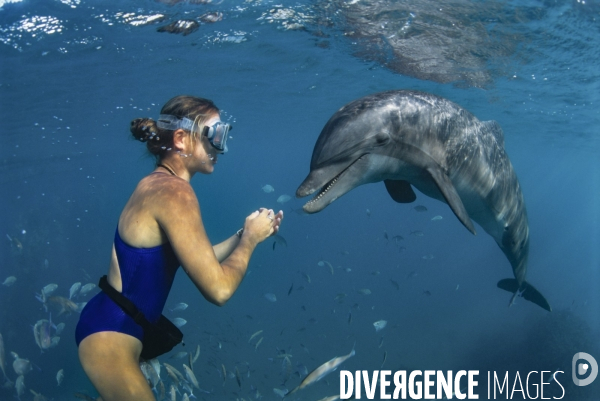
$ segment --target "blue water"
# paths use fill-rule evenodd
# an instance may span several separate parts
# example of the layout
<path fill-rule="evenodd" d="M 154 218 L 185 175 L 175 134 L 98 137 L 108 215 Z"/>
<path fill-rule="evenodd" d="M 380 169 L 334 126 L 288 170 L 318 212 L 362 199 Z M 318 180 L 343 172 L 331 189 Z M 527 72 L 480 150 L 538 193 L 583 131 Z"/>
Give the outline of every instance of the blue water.
<path fill-rule="evenodd" d="M 25 377 L 26 387 L 56 400 L 73 399 L 74 392 L 98 395 L 80 368 L 73 336 L 78 314 L 59 316 L 55 305 L 50 305 L 53 321 L 67 324 L 58 346 L 42 353 L 35 343 L 31 326 L 48 315 L 34 295 L 51 282 L 59 285 L 54 295 L 66 297 L 73 282 L 95 283 L 106 271 L 117 218 L 137 182 L 154 167 L 142 144 L 130 139 L 129 122 L 136 117 L 157 117 L 160 107 L 175 94 L 190 94 L 210 98 L 224 111 L 222 117 L 234 125 L 228 153 L 220 158 L 213 175 L 193 178 L 208 235 L 216 243 L 233 234 L 257 207 L 282 208 L 286 214 L 281 230 L 288 247 L 266 240 L 253 255 L 247 276 L 235 296 L 221 309 L 205 301 L 181 270 L 166 305 L 187 302 L 190 308 L 166 316 L 186 318 L 184 351 L 202 350 L 194 369 L 202 387 L 212 394 L 195 394 L 200 400 L 255 399 L 258 391 L 265 400 L 279 399 L 272 388 L 295 388 L 305 376 L 301 364 L 310 371 L 335 356 L 346 355 L 356 343 L 356 355 L 341 366 L 349 370 L 379 370 L 386 354 L 385 369 L 480 370 L 480 399 L 486 399 L 486 371 L 517 372 L 564 370 L 561 380 L 569 400 L 599 399 L 600 379 L 588 387 L 576 388 L 571 379 L 571 357 L 578 351 L 588 352 L 600 360 L 600 137 L 600 5 L 595 1 L 473 2 L 486 9 L 501 5 L 503 18 L 487 15 L 477 20 L 508 51 L 485 60 L 480 67 L 490 78 L 482 84 L 427 79 L 399 73 L 392 68 L 393 54 L 364 53 L 369 40 L 347 33 L 357 29 L 335 1 L 330 8 L 305 0 L 286 5 L 265 1 L 226 1 L 210 5 L 182 3 L 172 6 L 150 1 L 27 0 L 14 3 L 0 2 L 0 115 L 2 120 L 0 155 L 0 282 L 12 275 L 18 279 L 11 287 L 0 286 L 0 329 L 6 350 L 7 376 L 14 382 L 11 351 L 36 365 Z M 479 228 L 477 237 L 467 232 L 446 205 L 419 194 L 416 203 L 403 206 L 392 201 L 381 182 L 356 188 L 316 215 L 295 214 L 305 201 L 296 198 L 281 206 L 275 200 L 282 194 L 292 195 L 308 173 L 312 148 L 325 122 L 342 105 L 361 96 L 390 89 L 416 89 L 447 97 L 483 120 L 497 120 L 504 129 L 506 148 L 518 175 L 527 203 L 531 236 L 528 280 L 544 293 L 555 310 L 550 314 L 523 299 L 507 309 L 510 294 L 496 288 L 496 281 L 513 276 L 508 262 L 493 240 Z M 179 18 L 195 18 L 209 11 L 222 11 L 224 20 L 202 26 L 188 36 L 156 32 L 157 28 Z M 316 400 L 339 392 L 338 372 L 295 394 L 289 399 Z M 135 26 L 127 13 L 139 17 L 164 13 L 166 21 Z M 286 383 L 279 351 L 289 352 L 293 369 Z M 231 375 L 222 376 L 222 367 L 241 373 L 241 389 Z M 186 361 L 165 356 L 160 359 L 180 369 Z M 438 3 L 456 15 L 461 2 Z M 0 399 L 14 399 L 15 389 L 0 389 Z M 301 21 L 306 29 L 284 29 L 288 21 Z M 376 333 L 372 322 L 387 319 L 387 327 Z M 296 14 L 293 18 L 274 19 L 283 9 Z M 64 368 L 65 380 L 58 387 L 54 376 Z M 261 191 L 265 183 L 275 187 L 273 194 Z M 275 293 L 277 302 L 266 300 L 264 293 Z M 427 212 L 415 212 L 414 205 L 426 205 Z M 397 234 L 405 238 L 396 244 L 390 239 Z M 97 289 L 75 301 L 85 302 Z M 481 56 L 485 47 L 468 51 Z M 264 331 L 249 344 L 251 334 Z M 425 236 L 409 235 L 419 229 Z"/>

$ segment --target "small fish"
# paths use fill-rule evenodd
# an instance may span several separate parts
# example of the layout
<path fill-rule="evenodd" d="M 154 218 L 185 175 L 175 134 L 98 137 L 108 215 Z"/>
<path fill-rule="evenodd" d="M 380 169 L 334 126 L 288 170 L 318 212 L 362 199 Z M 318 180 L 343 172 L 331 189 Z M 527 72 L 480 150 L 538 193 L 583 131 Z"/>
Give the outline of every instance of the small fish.
<path fill-rule="evenodd" d="M 34 396 L 33 401 L 48 401 L 48 399 L 40 393 L 35 392 L 34 390 L 30 389 L 30 391 Z"/>
<path fill-rule="evenodd" d="M 241 379 L 239 371 L 236 365 L 235 370 L 235 377 L 238 385 L 241 389 Z"/>
<path fill-rule="evenodd" d="M 335 300 L 339 303 L 342 303 L 343 301 L 347 296 L 347 294 L 345 293 L 338 293 L 334 299 Z"/>
<path fill-rule="evenodd" d="M 301 363 L 298 363 L 296 366 L 298 372 L 301 376 L 305 376 L 308 375 L 308 371 L 306 367 L 306 366 Z"/>
<path fill-rule="evenodd" d="M 60 335 L 64 329 L 66 323 L 62 322 L 57 325 L 56 324 L 55 335 Z"/>
<path fill-rule="evenodd" d="M 387 231 L 384 231 L 383 235 L 385 240 L 388 242 L 389 242 L 389 239 Z"/>
<path fill-rule="evenodd" d="M 179 372 L 176 373 L 176 369 L 171 366 L 171 365 L 164 363 L 165 368 L 167 372 L 167 374 L 176 387 L 178 387 L 180 383 L 180 379 L 178 375 Z"/>
<path fill-rule="evenodd" d="M 278 197 L 277 202 L 281 204 L 288 202 L 291 198 L 291 196 L 285 194 Z"/>
<path fill-rule="evenodd" d="M 421 205 L 418 205 L 414 207 L 414 210 L 418 212 L 426 212 L 428 210 L 425 206 Z"/>
<path fill-rule="evenodd" d="M 162 380 L 158 382 L 158 393 L 157 395 L 158 401 L 164 401 L 166 398 L 166 391 L 165 386 Z"/>
<path fill-rule="evenodd" d="M 548 383 L 548 384 L 551 383 L 556 380 L 556 374 L 559 373 L 564 373 L 563 371 L 559 370 L 558 370 L 553 373 L 552 373 L 551 377 L 552 376 Z"/>
<path fill-rule="evenodd" d="M 291 376 L 292 372 L 292 367 L 290 358 L 291 357 L 286 355 L 283 359 L 282 363 L 283 383 L 284 384 L 288 381 Z"/>
<path fill-rule="evenodd" d="M 21 254 L 23 250 L 23 246 L 21 242 L 15 237 L 11 237 L 11 236 L 7 234 L 6 236 L 11 243 L 11 248 L 15 249 L 17 253 Z"/>
<path fill-rule="evenodd" d="M 292 292 L 294 287 L 293 283 L 292 283 L 288 291 L 288 297 Z"/>
<path fill-rule="evenodd" d="M 328 266 L 332 275 L 334 274 L 334 269 L 331 263 L 327 261 L 323 260 L 318 262 L 318 266 L 322 267 L 326 265 Z"/>
<path fill-rule="evenodd" d="M 371 217 L 371 213 L 370 209 L 367 208 L 366 211 L 367 217 L 371 218 L 369 217 Z"/>
<path fill-rule="evenodd" d="M 57 289 L 58 285 L 53 283 L 47 285 L 42 288 L 42 294 L 47 297 L 50 295 Z"/>
<path fill-rule="evenodd" d="M 380 340 L 380 342 L 378 348 L 381 348 L 383 345 L 384 341 L 384 337 L 382 336 Z"/>
<path fill-rule="evenodd" d="M 522 297 L 525 290 L 518 289 L 513 295 L 510 300 L 508 306 L 511 307 L 515 302 L 517 297 Z"/>
<path fill-rule="evenodd" d="M 311 284 L 311 280 L 310 276 L 306 273 L 302 273 L 305 278 L 309 284 L 310 282 Z"/>
<path fill-rule="evenodd" d="M 76 282 L 70 287 L 69 294 L 69 299 L 71 299 L 78 294 L 81 288 L 81 282 Z"/>
<path fill-rule="evenodd" d="M 6 278 L 2 284 L 3 285 L 7 287 L 9 287 L 13 285 L 17 280 L 18 279 L 14 276 L 10 276 Z"/>
<path fill-rule="evenodd" d="M 52 338 L 50 330 L 51 330 L 52 324 L 49 320 L 43 319 L 37 321 L 33 327 L 34 338 L 37 344 L 41 351 L 47 350 L 52 347 Z"/>
<path fill-rule="evenodd" d="M 199 357 L 200 355 L 200 345 L 197 345 L 196 351 L 192 359 L 192 363 L 195 363 Z"/>
<path fill-rule="evenodd" d="M 382 369 L 385 362 L 386 362 L 387 356 L 387 351 L 384 351 L 384 355 L 382 363 L 380 369 Z"/>
<path fill-rule="evenodd" d="M 85 296 L 91 291 L 95 288 L 96 288 L 96 284 L 92 283 L 89 283 L 81 287 L 79 294 L 81 296 Z"/>
<path fill-rule="evenodd" d="M 276 302 L 277 300 L 276 295 L 272 293 L 265 293 L 264 296 L 268 301 L 272 302 Z"/>
<path fill-rule="evenodd" d="M 181 302 L 177 304 L 171 309 L 170 310 L 171 312 L 182 311 L 187 309 L 188 308 L 188 304 L 184 303 L 185 302 Z"/>
<path fill-rule="evenodd" d="M 352 314 L 350 309 L 348 316 L 348 324 L 350 325 L 352 322 Z"/>
<path fill-rule="evenodd" d="M 275 191 L 274 187 L 268 184 L 267 184 L 263 186 L 262 189 L 265 193 L 271 193 Z"/>
<path fill-rule="evenodd" d="M 173 319 L 173 324 L 179 328 L 180 327 L 184 326 L 187 322 L 188 321 L 182 318 L 178 317 Z"/>
<path fill-rule="evenodd" d="M 173 358 L 177 359 L 181 359 L 185 357 L 188 353 L 185 351 L 180 351 L 170 356 L 170 359 L 174 359 Z"/>
<path fill-rule="evenodd" d="M 362 289 L 358 290 L 359 293 L 363 295 L 370 295 L 372 293 L 370 289 L 366 288 L 364 289 Z"/>
<path fill-rule="evenodd" d="M 285 238 L 278 234 L 277 234 L 273 236 L 274 241 L 273 246 L 273 250 L 275 249 L 275 245 L 278 244 L 281 246 L 287 247 L 287 242 L 285 239 Z"/>
<path fill-rule="evenodd" d="M 431 217 L 431 221 L 438 221 L 443 219 L 444 218 L 440 215 L 438 215 L 434 216 L 432 219 Z"/>
<path fill-rule="evenodd" d="M 412 272 L 408 273 L 407 278 L 411 278 L 416 276 L 418 275 L 416 271 L 410 271 Z"/>
<path fill-rule="evenodd" d="M 355 355 L 355 351 L 354 346 L 350 353 L 344 356 L 340 357 L 336 357 L 323 364 L 311 372 L 300 384 L 300 385 L 293 390 L 289 393 L 290 395 L 301 389 L 302 389 L 318 381 L 333 371 L 335 371 L 338 367 L 340 365 L 349 358 Z"/>
<path fill-rule="evenodd" d="M 221 364 L 223 379 L 224 383 L 227 377 L 227 372 L 224 364 Z"/>
<path fill-rule="evenodd" d="M 273 388 L 273 392 L 277 395 L 283 399 L 288 393 L 288 390 L 285 388 L 282 389 L 278 388 Z"/>
<path fill-rule="evenodd" d="M 159 378 L 160 378 L 160 376 L 161 368 L 160 363 L 157 358 L 154 358 L 149 361 L 150 364 L 154 369 Z"/>
<path fill-rule="evenodd" d="M 63 297 L 59 296 L 54 296 L 47 299 L 47 300 L 60 306 L 59 316 L 65 313 L 70 314 L 74 312 L 81 312 L 81 307 L 73 301 Z"/>
<path fill-rule="evenodd" d="M 261 337 L 257 342 L 255 346 L 255 350 L 257 350 L 257 349 L 263 340 L 264 337 Z"/>
<path fill-rule="evenodd" d="M 394 287 L 398 290 L 399 290 L 400 286 L 399 287 L 399 283 L 392 279 L 390 279 L 390 281 Z"/>
<path fill-rule="evenodd" d="M 423 237 L 424 235 L 424 233 L 423 232 L 419 230 L 414 230 L 416 231 L 412 231 L 408 234 L 411 235 L 418 237 Z"/>
<path fill-rule="evenodd" d="M 430 254 L 429 254 L 422 256 L 422 259 L 427 260 L 431 260 L 435 258 L 434 255 Z"/>
<path fill-rule="evenodd" d="M 381 320 L 374 322 L 373 325 L 375 328 L 376 332 L 380 331 L 381 330 L 387 326 L 387 321 L 385 320 Z"/>
<path fill-rule="evenodd" d="M 424 295 L 431 296 L 431 292 L 428 290 L 424 290 L 423 293 Z"/>
<path fill-rule="evenodd" d="M 148 383 L 150 383 L 153 389 L 155 390 L 157 385 L 160 380 L 155 370 L 150 363 L 144 361 L 140 363 L 140 368 L 142 372 Z"/>
<path fill-rule="evenodd" d="M 185 370 L 186 377 L 191 384 L 192 382 L 192 385 L 198 389 L 199 389 L 199 384 L 193 372 L 187 365 L 183 364 L 184 372 Z"/>
<path fill-rule="evenodd" d="M 17 375 L 24 375 L 29 372 L 33 369 L 31 362 L 29 360 L 18 357 L 18 355 L 14 353 L 13 352 L 13 356 L 15 356 L 15 360 L 13 362 L 13 368 L 14 370 Z"/>
<path fill-rule="evenodd" d="M 20 396 L 21 396 L 24 394 L 25 390 L 24 377 L 23 375 L 19 375 L 15 383 L 15 389 L 16 389 L 19 400 L 20 400 Z"/>
<path fill-rule="evenodd" d="M 260 335 L 263 331 L 264 330 L 260 330 L 258 331 L 251 335 L 251 336 L 248 341 L 249 344 L 256 336 Z"/>
<path fill-rule="evenodd" d="M 456 290 L 460 289 L 459 288 L 459 284 L 458 283 L 455 289 Z"/>

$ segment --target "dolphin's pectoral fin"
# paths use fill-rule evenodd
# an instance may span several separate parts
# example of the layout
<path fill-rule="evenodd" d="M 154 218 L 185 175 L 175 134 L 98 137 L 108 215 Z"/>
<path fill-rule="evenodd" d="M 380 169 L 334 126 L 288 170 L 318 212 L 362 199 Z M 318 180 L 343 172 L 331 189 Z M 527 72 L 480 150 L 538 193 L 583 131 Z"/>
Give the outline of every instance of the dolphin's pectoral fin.
<path fill-rule="evenodd" d="M 429 168 L 427 169 L 447 203 L 460 221 L 474 236 L 476 233 L 474 226 L 463 204 L 461 199 L 448 176 L 439 168 Z"/>
<path fill-rule="evenodd" d="M 410 183 L 406 181 L 402 180 L 397 180 L 386 179 L 384 182 L 386 188 L 393 200 L 399 203 L 410 203 L 416 201 L 416 195 L 412 188 Z"/>
<path fill-rule="evenodd" d="M 551 312 L 552 309 L 548 302 L 542 294 L 534 287 L 530 283 L 524 282 L 520 287 L 516 279 L 504 279 L 497 282 L 497 287 L 499 288 L 515 294 L 519 291 L 522 297 L 527 300 L 534 303 L 539 306 L 546 310 Z"/>

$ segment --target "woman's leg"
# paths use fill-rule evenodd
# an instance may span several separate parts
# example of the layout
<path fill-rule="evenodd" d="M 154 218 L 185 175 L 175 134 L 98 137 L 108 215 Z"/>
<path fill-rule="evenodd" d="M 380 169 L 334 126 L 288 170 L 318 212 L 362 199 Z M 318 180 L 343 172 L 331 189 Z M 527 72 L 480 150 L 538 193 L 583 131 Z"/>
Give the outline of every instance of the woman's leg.
<path fill-rule="evenodd" d="M 137 339 L 126 334 L 115 332 L 99 332 L 88 336 L 82 340 L 79 346 L 79 358 L 85 372 L 101 396 L 104 401 L 155 401 L 155 397 L 141 371 L 139 364 L 139 358 L 142 348 L 141 342 Z"/>

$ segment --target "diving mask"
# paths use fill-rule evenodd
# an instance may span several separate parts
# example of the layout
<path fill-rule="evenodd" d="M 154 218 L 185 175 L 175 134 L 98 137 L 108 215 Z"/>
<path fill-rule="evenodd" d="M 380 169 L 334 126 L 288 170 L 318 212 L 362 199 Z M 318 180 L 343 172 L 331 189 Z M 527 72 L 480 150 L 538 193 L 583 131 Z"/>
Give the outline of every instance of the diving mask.
<path fill-rule="evenodd" d="M 204 126 L 201 132 L 197 131 L 202 135 L 207 137 L 212 146 L 217 149 L 220 153 L 224 153 L 228 151 L 227 145 L 228 133 L 233 127 L 229 124 L 218 121 L 211 126 Z M 161 114 L 157 122 L 157 126 L 163 129 L 172 130 L 183 129 L 192 132 L 194 128 L 198 129 L 198 126 L 194 127 L 194 121 L 186 117 L 180 118 L 170 115 Z"/>

